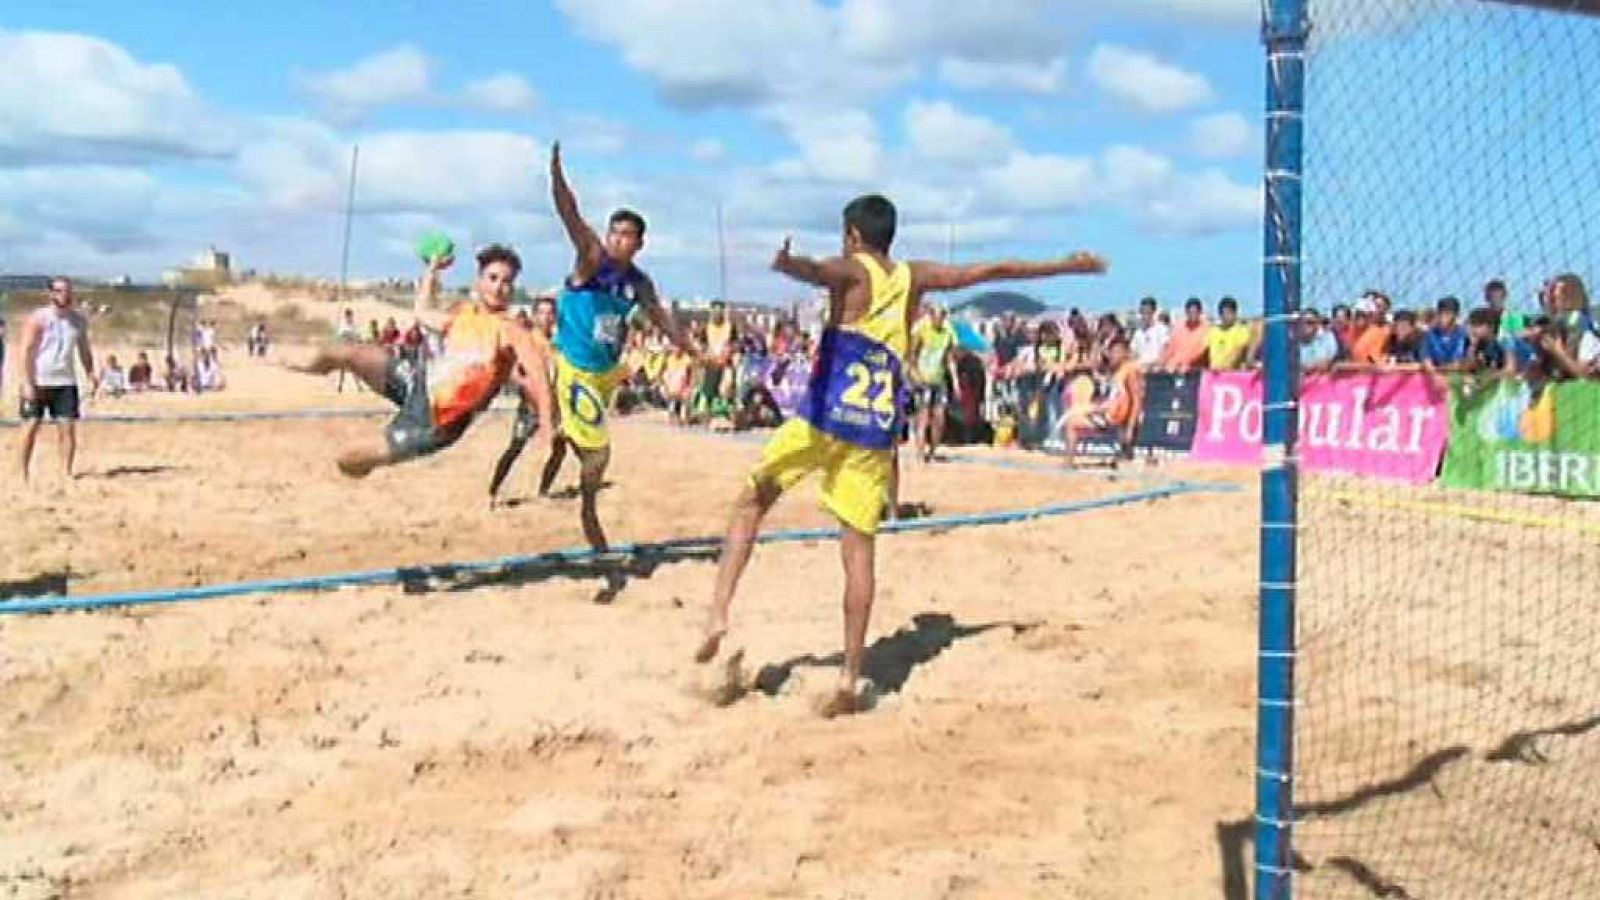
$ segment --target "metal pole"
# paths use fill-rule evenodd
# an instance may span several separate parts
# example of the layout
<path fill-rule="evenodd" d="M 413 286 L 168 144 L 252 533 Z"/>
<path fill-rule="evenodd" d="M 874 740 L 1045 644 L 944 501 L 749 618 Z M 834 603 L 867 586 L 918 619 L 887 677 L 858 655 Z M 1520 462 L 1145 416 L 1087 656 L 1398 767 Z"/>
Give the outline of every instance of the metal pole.
<path fill-rule="evenodd" d="M 1297 509 L 1298 356 L 1293 334 L 1301 297 L 1301 185 L 1307 0 L 1271 0 L 1265 8 L 1263 35 L 1267 56 L 1264 258 L 1265 365 L 1260 550 L 1257 760 L 1255 831 L 1255 900 L 1291 900 L 1293 848 L 1294 706 Z"/>
<path fill-rule="evenodd" d="M 359 144 L 353 145 L 349 173 L 346 210 L 338 296 L 340 303 L 345 299 L 353 218 L 353 209 L 356 187 L 356 179 L 359 155 Z"/>
<path fill-rule="evenodd" d="M 726 303 L 728 298 L 727 279 L 727 262 L 725 236 L 723 222 L 723 207 L 720 201 L 716 204 L 716 217 L 719 257 L 719 299 Z"/>

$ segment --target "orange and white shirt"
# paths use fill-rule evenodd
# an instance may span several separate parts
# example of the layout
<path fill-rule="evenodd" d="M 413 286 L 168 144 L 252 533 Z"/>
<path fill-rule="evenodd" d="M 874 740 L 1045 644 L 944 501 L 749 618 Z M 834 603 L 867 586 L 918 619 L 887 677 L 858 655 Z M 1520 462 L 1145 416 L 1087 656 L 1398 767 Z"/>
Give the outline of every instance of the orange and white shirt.
<path fill-rule="evenodd" d="M 497 390 L 505 381 L 516 358 L 507 329 L 511 326 L 510 320 L 478 303 L 469 303 L 456 307 L 444 326 L 442 351 L 427 366 L 427 386 L 435 425 L 442 427 L 458 423 L 488 406 Z"/>

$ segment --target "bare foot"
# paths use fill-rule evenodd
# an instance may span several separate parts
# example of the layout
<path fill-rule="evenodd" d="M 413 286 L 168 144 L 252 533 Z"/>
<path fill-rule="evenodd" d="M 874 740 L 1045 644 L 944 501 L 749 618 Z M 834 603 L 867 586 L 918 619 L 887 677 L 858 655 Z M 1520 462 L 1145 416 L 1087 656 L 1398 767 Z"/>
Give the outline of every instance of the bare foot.
<path fill-rule="evenodd" d="M 859 706 L 857 695 L 854 691 L 840 689 L 825 699 L 818 708 L 819 715 L 827 720 L 847 715 L 852 715 L 862 711 Z"/>
<path fill-rule="evenodd" d="M 720 645 L 727 632 L 726 623 L 708 628 L 700 646 L 696 651 L 694 658 L 697 663 L 703 664 L 709 662 L 716 657 L 720 649 Z"/>
<path fill-rule="evenodd" d="M 849 688 L 841 687 L 822 701 L 818 708 L 818 714 L 827 719 L 862 713 L 872 708 L 874 700 L 873 686 L 870 681 L 864 680 Z"/>
<path fill-rule="evenodd" d="M 364 460 L 354 460 L 340 459 L 337 463 L 338 467 L 342 474 L 353 479 L 363 479 L 372 472 L 376 465 Z"/>
<path fill-rule="evenodd" d="M 740 649 L 732 654 L 724 664 L 721 681 L 711 690 L 710 699 L 713 704 L 719 707 L 729 706 L 741 699 L 749 692 L 750 686 L 743 667 L 744 651 Z"/>

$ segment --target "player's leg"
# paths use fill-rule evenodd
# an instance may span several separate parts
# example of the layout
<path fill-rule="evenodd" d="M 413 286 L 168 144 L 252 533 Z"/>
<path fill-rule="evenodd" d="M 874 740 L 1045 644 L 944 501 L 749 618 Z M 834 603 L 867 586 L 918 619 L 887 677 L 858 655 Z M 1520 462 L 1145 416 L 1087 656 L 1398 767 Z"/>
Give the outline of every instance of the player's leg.
<path fill-rule="evenodd" d="M 489 496 L 492 507 L 495 503 L 499 490 L 515 462 L 525 447 L 528 439 L 514 434 L 496 463 L 489 488 Z"/>
<path fill-rule="evenodd" d="M 379 435 L 375 435 L 347 448 L 338 456 L 337 465 L 341 472 L 351 478 L 363 478 L 375 469 L 432 454 L 454 443 L 465 431 L 470 418 L 443 428 L 435 425 L 431 401 L 426 390 L 424 369 L 418 367 L 412 371 L 409 381 L 397 381 L 383 392 L 402 407 Z"/>
<path fill-rule="evenodd" d="M 924 446 L 928 439 L 929 417 L 928 390 L 919 387 L 915 392 L 915 406 L 912 431 L 914 453 L 918 461 L 922 461 L 926 459 Z"/>
<path fill-rule="evenodd" d="M 844 625 L 844 642 L 843 665 L 838 686 L 821 710 L 823 716 L 832 717 L 861 711 L 859 685 L 864 659 L 865 643 L 875 591 L 875 535 L 858 530 L 843 522 L 840 545 L 846 584 L 843 601 Z"/>
<path fill-rule="evenodd" d="M 524 401 L 518 406 L 510 442 L 497 461 L 489 488 L 490 504 L 494 507 L 499 489 L 537 427 L 536 416 Z"/>
<path fill-rule="evenodd" d="M 933 389 L 929 404 L 930 432 L 927 454 L 927 459 L 931 461 L 937 454 L 938 449 L 942 446 L 946 427 L 949 397 L 945 389 L 941 387 Z"/>
<path fill-rule="evenodd" d="M 538 488 L 539 496 L 547 496 L 562 466 L 567 455 L 570 443 L 564 435 L 557 433 L 552 440 L 550 454 L 543 466 Z"/>
<path fill-rule="evenodd" d="M 49 412 L 57 427 L 58 452 L 60 456 L 63 476 L 69 479 L 73 478 L 77 447 L 76 423 L 80 415 L 80 400 L 78 387 L 55 388 L 50 401 Z"/>
<path fill-rule="evenodd" d="M 338 344 L 319 348 L 311 359 L 302 363 L 287 363 L 286 368 L 305 374 L 324 375 L 334 372 L 350 373 L 377 393 L 388 395 L 394 361 L 393 356 L 383 347 L 372 345 Z"/>
<path fill-rule="evenodd" d="M 719 567 L 702 641 L 695 655 L 696 662 L 708 662 L 716 656 L 729 625 L 729 610 L 740 579 L 748 565 L 762 520 L 783 493 L 825 462 L 830 448 L 829 441 L 804 420 L 795 418 L 780 426 L 763 449 L 762 457 L 734 502 L 719 559 Z"/>
<path fill-rule="evenodd" d="M 605 552 L 608 548 L 608 541 L 598 515 L 598 498 L 611 457 L 611 449 L 609 445 L 596 448 L 577 448 L 576 453 L 580 463 L 580 493 L 581 503 L 580 518 L 586 541 L 598 552 Z"/>
<path fill-rule="evenodd" d="M 356 479 L 364 478 L 374 470 L 400 461 L 393 453 L 387 439 L 381 437 L 368 440 L 351 446 L 342 451 L 336 460 L 339 470 L 348 477 Z"/>
<path fill-rule="evenodd" d="M 23 417 L 26 421 L 20 444 L 19 455 L 20 471 L 24 482 L 29 481 L 31 460 L 39 431 L 42 425 L 41 415 L 33 414 L 37 409 L 37 401 L 24 402 L 23 411 Z"/>
<path fill-rule="evenodd" d="M 774 480 L 762 479 L 748 484 L 743 488 L 734 503 L 719 560 L 719 567 L 702 642 L 695 655 L 696 662 L 706 662 L 715 657 L 728 630 L 730 607 L 740 579 L 748 565 L 762 521 L 781 495 L 782 489 Z"/>
<path fill-rule="evenodd" d="M 858 685 L 864 663 L 864 645 L 874 593 L 875 536 L 879 528 L 881 500 L 893 475 L 893 454 L 888 451 L 845 446 L 834 452 L 824 473 L 823 504 L 839 519 L 841 526 L 841 554 L 846 582 L 844 597 L 844 663 L 838 688 L 821 709 L 824 716 L 831 716 L 860 711 Z"/>

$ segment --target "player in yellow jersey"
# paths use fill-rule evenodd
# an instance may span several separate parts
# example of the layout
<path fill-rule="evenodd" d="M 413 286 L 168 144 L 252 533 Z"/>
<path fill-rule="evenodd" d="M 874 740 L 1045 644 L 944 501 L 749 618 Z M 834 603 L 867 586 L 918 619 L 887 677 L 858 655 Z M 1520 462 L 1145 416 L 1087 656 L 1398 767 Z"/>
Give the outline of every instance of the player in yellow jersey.
<path fill-rule="evenodd" d="M 345 475 L 358 479 L 381 467 L 432 454 L 456 442 L 507 381 L 517 383 L 530 406 L 537 410 L 539 426 L 533 441 L 541 453 L 550 449 L 553 433 L 552 399 L 546 375 L 550 350 L 543 338 L 515 324 L 506 313 L 522 263 L 511 249 L 493 244 L 477 254 L 478 272 L 472 299 L 453 308 L 442 326 L 442 352 L 432 360 L 407 361 L 376 345 L 340 344 L 321 348 L 309 362 L 287 366 L 297 372 L 322 375 L 335 371 L 347 371 L 400 408 L 380 438 L 349 448 L 338 457 L 338 466 Z M 417 288 L 416 312 L 420 321 L 436 294 L 440 273 L 454 261 L 450 256 L 431 259 Z"/>
<path fill-rule="evenodd" d="M 772 263 L 774 271 L 829 291 L 828 315 L 806 398 L 794 417 L 775 433 L 735 503 L 697 662 L 715 659 L 728 628 L 730 606 L 763 519 L 781 494 L 812 472 L 822 473 L 822 503 L 841 523 L 841 552 L 846 581 L 844 663 L 838 688 L 822 707 L 826 717 L 860 710 L 858 687 L 874 590 L 875 538 L 888 494 L 900 421 L 911 328 L 924 293 L 962 289 L 986 282 L 1105 272 L 1104 260 L 1085 253 L 1045 262 L 1008 261 L 956 266 L 924 261 L 896 262 L 889 255 L 897 224 L 896 208 L 883 196 L 869 195 L 852 200 L 843 210 L 843 256 L 821 259 L 793 255 L 786 239 Z"/>

